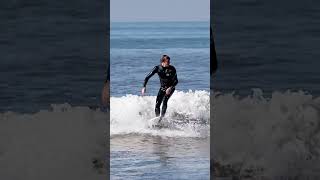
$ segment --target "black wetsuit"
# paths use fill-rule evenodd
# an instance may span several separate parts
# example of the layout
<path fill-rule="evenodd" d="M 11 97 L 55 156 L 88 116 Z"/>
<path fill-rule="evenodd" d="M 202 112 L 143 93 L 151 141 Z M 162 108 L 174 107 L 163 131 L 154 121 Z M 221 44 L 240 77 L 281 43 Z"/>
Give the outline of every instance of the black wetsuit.
<path fill-rule="evenodd" d="M 156 116 L 160 116 L 160 106 L 163 100 L 163 104 L 161 114 L 162 118 L 165 114 L 167 107 L 167 103 L 172 94 L 174 93 L 175 87 L 177 85 L 178 81 L 176 70 L 173 66 L 169 65 L 168 67 L 163 67 L 162 65 L 158 65 L 153 68 L 151 72 L 147 75 L 144 81 L 143 87 L 146 87 L 146 85 L 149 79 L 156 73 L 158 74 L 160 81 L 161 86 L 158 92 L 155 109 Z M 166 90 L 170 87 L 171 87 L 171 91 L 169 95 L 166 95 Z"/>

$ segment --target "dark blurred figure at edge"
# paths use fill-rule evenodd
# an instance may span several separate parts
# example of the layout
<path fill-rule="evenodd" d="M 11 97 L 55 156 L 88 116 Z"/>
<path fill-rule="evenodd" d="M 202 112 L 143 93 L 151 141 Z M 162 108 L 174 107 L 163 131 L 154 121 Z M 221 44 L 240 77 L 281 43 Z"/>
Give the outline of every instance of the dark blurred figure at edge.
<path fill-rule="evenodd" d="M 218 67 L 217 59 L 216 55 L 215 46 L 214 40 L 212 27 L 210 25 L 210 76 L 214 75 Z"/>
<path fill-rule="evenodd" d="M 106 76 L 106 80 L 105 80 L 102 92 L 101 100 L 102 104 L 102 111 L 108 111 L 110 108 L 110 63 L 107 63 L 107 69 Z"/>

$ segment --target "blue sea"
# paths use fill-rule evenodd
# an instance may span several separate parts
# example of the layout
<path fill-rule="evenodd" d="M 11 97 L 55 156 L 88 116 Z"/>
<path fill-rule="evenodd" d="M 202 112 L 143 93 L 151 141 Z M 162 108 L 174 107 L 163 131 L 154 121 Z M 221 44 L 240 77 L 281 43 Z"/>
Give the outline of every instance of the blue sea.
<path fill-rule="evenodd" d="M 99 110 L 101 92 L 105 78 L 107 60 L 105 55 L 106 43 L 106 30 L 105 5 L 103 1 L 93 3 L 88 1 L 40 1 L 16 1 L 0 2 L 0 112 L 0 179 L 22 179 L 27 180 L 44 179 L 48 180 L 61 179 L 106 179 L 107 165 L 96 166 L 103 163 L 108 151 L 106 144 L 107 122 L 107 114 Z"/>
<path fill-rule="evenodd" d="M 319 24 L 318 2 L 309 0 L 301 4 L 301 1 L 289 1 L 287 0 L 279 2 L 273 0 L 269 1 L 261 1 L 233 0 L 230 2 L 219 2 L 215 3 L 215 11 L 211 11 L 214 18 L 215 43 L 219 67 L 219 71 L 216 78 L 214 78 L 214 85 L 216 90 L 226 92 L 236 91 L 239 95 L 249 95 L 252 88 L 258 88 L 262 90 L 269 96 L 275 91 L 285 92 L 287 90 L 297 91 L 302 90 L 314 95 L 319 96 L 320 92 L 319 60 L 320 52 L 317 47 L 320 41 Z"/>
<path fill-rule="evenodd" d="M 211 157 L 215 165 L 214 176 L 229 179 L 235 178 L 242 179 L 319 179 L 320 146 L 319 142 L 320 98 L 319 43 L 320 45 L 319 1 L 309 0 L 305 1 L 273 0 L 268 1 L 252 0 L 232 0 L 230 1 L 215 1 L 213 10 L 211 14 L 214 32 L 216 52 L 219 65 L 218 70 L 211 80 L 214 90 L 211 100 Z"/>
<path fill-rule="evenodd" d="M 182 91 L 195 90 L 209 90 L 209 85 L 210 79 L 209 72 L 210 54 L 209 22 L 140 22 L 136 23 L 132 22 L 115 22 L 111 23 L 110 40 L 110 54 L 111 64 L 110 75 L 112 84 L 111 91 L 112 96 L 123 96 L 127 94 L 134 94 L 136 95 L 140 93 L 145 76 L 151 71 L 153 67 L 160 64 L 160 59 L 163 54 L 168 54 L 171 58 L 171 65 L 175 66 L 177 71 L 179 82 L 178 90 Z M 159 88 L 159 78 L 155 75 L 148 83 L 147 90 L 150 95 L 156 94 Z"/>
<path fill-rule="evenodd" d="M 210 179 L 210 174 L 210 130 L 209 125 L 210 113 L 210 65 L 210 45 L 209 22 L 112 22 L 110 34 L 110 73 L 111 91 L 110 110 L 111 158 L 110 169 L 111 179 Z M 163 121 L 166 128 L 160 129 L 153 128 L 151 119 L 155 116 L 154 111 L 156 96 L 160 86 L 159 78 L 155 75 L 150 79 L 147 85 L 147 92 L 146 96 L 141 96 L 141 90 L 145 77 L 155 66 L 160 64 L 160 59 L 163 54 L 169 55 L 171 59 L 171 64 L 176 68 L 179 81 L 175 92 L 169 100 L 166 117 Z"/>
<path fill-rule="evenodd" d="M 209 77 L 209 22 L 111 23 L 110 41 L 111 83 L 111 130 L 107 129 L 107 113 L 100 111 L 100 97 L 107 65 L 106 43 L 108 39 L 104 9 L 105 4 L 86 1 L 69 2 L 47 1 L 28 2 L 20 1 L 1 3 L 0 30 L 0 46 L 1 52 L 0 71 L 0 178 L 8 179 L 104 179 L 107 170 L 105 165 L 99 165 L 107 157 L 106 134 L 111 134 L 111 179 L 118 179 L 162 179 L 209 179 L 209 146 L 211 138 L 211 158 L 222 167 L 233 167 L 235 171 L 225 175 L 255 179 L 279 177 L 297 179 L 319 179 L 320 141 L 319 124 L 320 114 L 319 55 L 318 47 L 320 43 L 319 1 L 285 1 L 232 0 L 228 1 L 216 1 L 212 12 L 215 44 L 219 66 L 215 76 Z M 167 121 L 168 128 L 152 129 L 149 121 L 154 115 L 155 96 L 159 87 L 159 81 L 156 75 L 149 80 L 146 96 L 141 96 L 140 92 L 145 75 L 158 63 L 162 54 L 169 54 L 178 72 L 179 83 L 168 104 Z M 214 90 L 209 90 L 209 81 Z"/>

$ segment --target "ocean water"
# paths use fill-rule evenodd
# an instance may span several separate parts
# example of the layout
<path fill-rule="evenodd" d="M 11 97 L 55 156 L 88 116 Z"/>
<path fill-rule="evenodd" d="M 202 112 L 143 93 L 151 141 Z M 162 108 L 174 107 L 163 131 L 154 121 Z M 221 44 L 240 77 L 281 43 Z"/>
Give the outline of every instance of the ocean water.
<path fill-rule="evenodd" d="M 50 108 L 50 104 L 56 104 L 67 103 L 77 106 L 81 105 L 86 106 L 97 106 L 100 101 L 100 95 L 105 77 L 106 67 L 106 60 L 102 50 L 106 47 L 103 38 L 107 38 L 105 34 L 106 28 L 105 16 L 103 16 L 103 9 L 99 8 L 102 12 L 93 13 L 92 9 L 99 7 L 102 3 L 90 4 L 85 2 L 81 2 L 75 6 L 64 2 L 50 3 L 42 1 L 38 3 L 32 3 L 16 1 L 2 6 L 4 16 L 2 16 L 1 41 L 0 45 L 3 53 L 0 63 L 0 85 L 1 93 L 0 112 L 10 111 L 26 113 L 38 112 L 41 109 L 46 109 Z M 84 9 L 83 6 L 88 6 L 88 9 Z"/>
<path fill-rule="evenodd" d="M 209 91 L 209 86 L 210 78 L 209 73 L 210 69 L 209 64 L 210 43 L 209 34 L 209 22 L 161 22 L 157 23 L 147 22 L 115 22 L 111 23 L 110 40 L 110 73 L 111 83 L 112 81 L 111 92 L 112 96 L 122 96 L 128 94 L 139 94 L 141 90 L 145 76 L 150 72 L 155 65 L 159 65 L 160 57 L 164 54 L 171 56 L 171 64 L 176 67 L 179 83 L 177 90 L 183 91 L 192 90 L 205 90 Z M 147 92 L 151 95 L 156 94 L 159 88 L 159 79 L 155 76 L 148 81 Z"/>
<path fill-rule="evenodd" d="M 274 90 L 278 90 L 283 92 L 289 89 L 295 91 L 302 90 L 316 96 L 320 95 L 319 74 L 319 61 L 317 60 L 320 54 L 317 48 L 320 41 L 319 30 L 319 23 L 318 2 L 309 0 L 302 4 L 298 1 L 286 1 L 277 2 L 273 0 L 266 2 L 260 1 L 234 0 L 230 2 L 218 2 L 214 3 L 216 9 L 212 13 L 215 24 L 215 42 L 219 65 L 219 73 L 214 81 L 216 91 L 231 92 L 235 90 L 239 95 L 249 95 L 252 88 L 260 88 L 270 96 Z"/>
<path fill-rule="evenodd" d="M 105 47 L 106 29 L 105 4 L 101 1 L 92 2 L 86 1 L 47 1 L 41 0 L 34 2 L 20 1 L 0 2 L 0 46 L 1 52 L 0 71 L 0 179 L 32 180 L 37 179 L 107 179 L 103 164 L 107 151 L 105 135 L 107 131 L 107 114 L 99 111 L 100 97 L 101 91 L 105 77 L 106 68 Z"/>
<path fill-rule="evenodd" d="M 200 39 L 208 32 L 201 31 L 196 34 L 188 34 L 197 31 L 197 26 L 185 26 L 196 31 L 184 32 L 188 37 L 179 34 L 160 33 L 154 36 L 146 34 L 153 42 L 148 44 L 144 41 L 137 41 L 139 34 L 132 40 L 131 47 L 134 52 L 138 49 L 150 57 L 150 61 L 128 50 L 122 50 L 130 55 L 126 61 L 135 68 L 128 67 L 120 73 L 111 71 L 111 78 L 118 86 L 112 86 L 112 103 L 119 103 L 119 109 L 124 107 L 121 101 L 134 103 L 125 104 L 133 109 L 128 114 L 139 114 L 138 118 L 115 118 L 111 134 L 113 153 L 112 171 L 115 179 L 127 172 L 128 178 L 145 171 L 144 177 L 148 178 L 159 174 L 167 177 L 172 174 L 171 169 L 181 172 L 179 178 L 184 179 L 184 172 L 175 165 L 183 163 L 183 168 L 188 170 L 191 178 L 195 173 L 189 165 L 202 172 L 200 177 L 208 177 L 208 124 L 195 120 L 207 118 L 207 114 L 197 114 L 198 108 L 211 113 L 211 138 L 213 147 L 211 157 L 222 165 L 233 165 L 235 173 L 229 173 L 238 177 L 250 170 L 257 170 L 258 174 L 248 174 L 254 179 L 263 178 L 294 179 L 319 179 L 319 110 L 319 55 L 318 46 L 320 42 L 319 1 L 310 0 L 304 1 L 261 1 L 234 0 L 230 1 L 216 1 L 212 12 L 214 19 L 215 41 L 219 65 L 216 75 L 211 78 L 214 89 L 211 107 L 208 109 L 208 79 L 204 72 L 208 71 L 204 66 L 199 74 L 197 67 L 205 55 L 208 42 Z M 33 2 L 14 1 L 1 3 L 0 40 L 1 55 L 0 66 L 0 178 L 7 179 L 104 179 L 104 173 L 99 173 L 92 162 L 105 158 L 106 148 L 104 144 L 105 140 L 106 114 L 95 108 L 101 103 L 99 98 L 106 69 L 105 48 L 105 25 L 104 2 L 92 3 L 88 1 L 66 2 L 41 1 Z M 148 118 L 152 117 L 155 94 L 159 85 L 156 77 L 149 80 L 147 97 L 138 96 L 144 76 L 153 65 L 157 63 L 162 53 L 168 53 L 173 59 L 172 63 L 178 68 L 180 83 L 175 94 L 170 101 L 168 115 L 177 121 L 170 125 L 174 130 L 164 131 L 147 130 L 141 120 L 140 115 Z M 119 80 L 112 73 L 135 76 L 129 89 Z M 198 106 L 183 106 L 190 114 L 176 113 L 186 101 L 184 96 Z M 128 49 L 126 40 L 113 45 L 113 56 L 117 50 Z M 192 124 L 180 124 L 177 117 L 189 118 Z M 126 129 L 118 124 L 130 122 L 138 127 Z M 161 45 L 174 40 L 180 47 L 173 47 L 167 43 L 164 49 Z M 192 75 L 193 82 L 186 77 L 192 74 L 185 70 L 198 71 Z M 191 63 L 176 61 L 182 56 Z M 187 158 L 178 157 L 180 153 L 188 154 Z M 148 111 L 143 113 L 137 107 L 142 107 Z M 167 36 L 166 40 L 158 40 L 162 36 Z M 129 164 L 130 170 L 123 168 Z M 134 72 L 138 67 L 140 72 Z M 119 154 L 125 159 L 123 162 Z M 140 48 L 145 45 L 149 48 Z M 174 152 L 176 147 L 179 153 Z"/>
<path fill-rule="evenodd" d="M 111 25 L 110 44 L 110 74 L 111 84 L 110 117 L 111 152 L 110 167 L 111 179 L 210 179 L 210 127 L 209 123 L 210 117 L 210 95 L 209 91 L 210 85 L 210 70 L 209 61 L 210 45 L 209 22 L 133 22 L 127 23 L 114 21 Z M 150 79 L 147 85 L 147 93 L 144 97 L 140 94 L 144 79 L 154 66 L 160 64 L 160 58 L 163 53 L 171 56 L 171 64 L 176 68 L 179 81 L 175 92 L 169 100 L 166 118 L 163 122 L 168 128 L 159 129 L 151 128 L 153 122 L 149 120 L 155 116 L 154 111 L 156 96 L 160 86 L 159 79 L 156 75 Z"/>
<path fill-rule="evenodd" d="M 319 7 L 319 1 L 263 1 L 233 0 L 229 1 L 215 1 L 214 9 L 211 13 L 214 18 L 215 43 L 219 68 L 212 80 L 214 91 L 211 101 L 211 114 L 212 164 L 216 163 L 215 176 L 222 177 L 248 179 L 319 179 L 320 141 L 319 125 L 320 115 L 320 83 L 319 59 L 320 55 L 318 49 L 320 41 Z"/>

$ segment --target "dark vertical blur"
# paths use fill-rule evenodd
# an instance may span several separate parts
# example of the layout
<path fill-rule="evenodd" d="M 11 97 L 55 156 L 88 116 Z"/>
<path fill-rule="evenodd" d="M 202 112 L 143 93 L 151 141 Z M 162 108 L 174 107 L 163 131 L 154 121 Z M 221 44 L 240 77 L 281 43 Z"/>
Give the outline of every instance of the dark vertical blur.
<path fill-rule="evenodd" d="M 218 65 L 216 53 L 214 39 L 214 32 L 213 28 L 214 28 L 213 16 L 210 21 L 210 76 L 214 75 L 218 67 Z M 213 4 L 212 2 L 211 4 Z M 212 5 L 211 6 L 212 8 Z"/>
<path fill-rule="evenodd" d="M 215 23 L 214 8 L 214 4 L 211 0 L 210 3 L 210 91 L 211 89 L 210 97 L 210 107 L 214 107 L 211 104 L 213 103 L 212 100 L 213 100 L 212 95 L 213 97 L 214 83 L 214 76 L 216 72 L 218 67 L 218 63 L 216 54 L 215 43 L 214 41 L 215 35 L 214 36 L 215 30 Z M 214 154 L 212 152 L 214 143 L 212 142 L 213 138 L 213 133 L 214 132 L 210 131 L 210 150 L 211 148 L 210 155 L 210 170 L 211 174 L 210 179 L 213 179 L 214 173 L 214 165 L 213 158 Z M 210 124 L 213 125 L 214 119 L 214 113 L 213 109 L 210 109 Z"/>
<path fill-rule="evenodd" d="M 107 69 L 106 79 L 104 87 L 104 93 L 107 92 L 106 97 L 107 101 L 106 105 L 108 110 L 109 109 L 110 110 L 110 0 L 106 0 L 106 7 L 104 11 L 105 12 L 106 24 L 106 30 L 107 28 L 106 35 L 106 42 L 105 57 L 107 58 L 103 58 L 106 60 L 106 71 Z M 110 112 L 111 111 L 107 111 L 106 116 L 107 114 L 107 125 L 106 130 L 107 128 L 106 139 L 107 146 L 106 152 L 107 150 L 106 157 L 106 165 L 107 175 L 107 179 L 110 179 Z"/>

